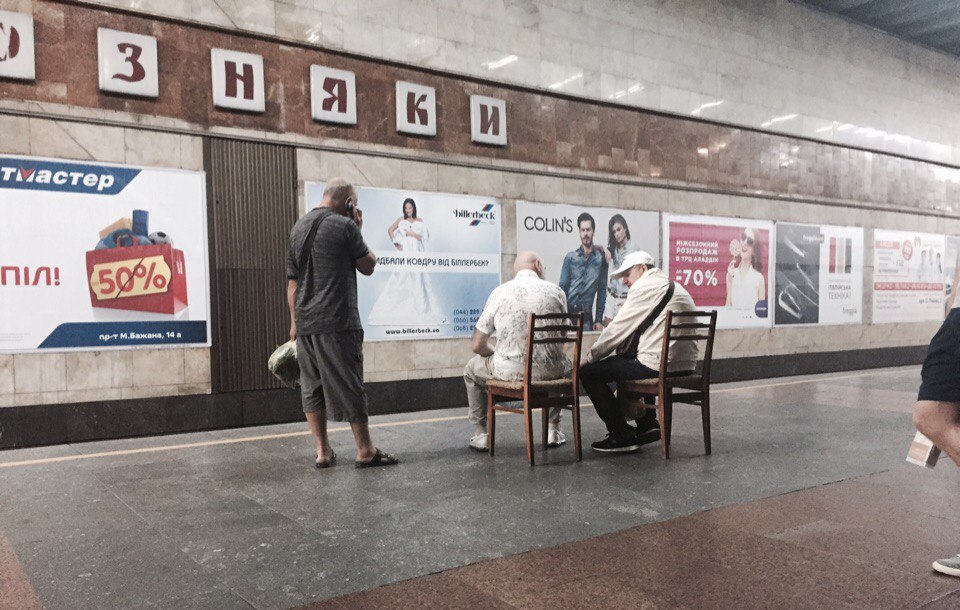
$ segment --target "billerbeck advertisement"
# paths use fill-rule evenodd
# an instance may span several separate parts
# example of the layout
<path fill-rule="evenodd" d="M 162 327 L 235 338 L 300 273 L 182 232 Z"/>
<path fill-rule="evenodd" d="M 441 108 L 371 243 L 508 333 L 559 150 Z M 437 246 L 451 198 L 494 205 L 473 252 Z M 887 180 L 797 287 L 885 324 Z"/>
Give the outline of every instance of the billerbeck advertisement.
<path fill-rule="evenodd" d="M 945 243 L 945 252 L 943 260 L 943 275 L 945 283 L 945 290 L 944 313 L 946 315 L 948 309 L 960 304 L 960 303 L 954 295 L 958 289 L 958 280 L 960 280 L 960 250 L 960 236 L 946 236 Z"/>
<path fill-rule="evenodd" d="M 863 229 L 854 227 L 776 223 L 776 269 L 774 299 L 775 325 L 824 324 L 860 324 L 862 320 Z"/>
<path fill-rule="evenodd" d="M 773 223 L 768 221 L 700 216 L 684 216 L 664 214 L 663 268 L 670 278 L 687 289 L 699 309 L 718 310 L 717 326 L 723 328 L 768 327 L 772 324 L 768 306 L 771 287 L 771 271 L 770 258 Z"/>
<path fill-rule="evenodd" d="M 372 188 L 359 188 L 357 205 L 363 212 L 363 238 L 377 256 L 377 265 L 372 276 L 358 276 L 358 304 L 366 341 L 443 338 L 470 336 L 489 295 L 500 284 L 500 206 L 495 198 Z M 310 210 L 321 202 L 324 185 L 320 183 L 307 183 L 307 203 Z"/>
<path fill-rule="evenodd" d="M 546 280 L 559 284 L 565 293 L 569 312 L 584 312 L 584 330 L 598 330 L 613 318 L 626 297 L 627 288 L 621 279 L 612 279 L 608 276 L 619 267 L 628 253 L 643 249 L 657 258 L 659 250 L 659 214 L 655 212 L 635 211 L 519 201 L 517 205 L 517 250 L 533 250 L 544 260 Z"/>
<path fill-rule="evenodd" d="M 204 173 L 22 157 L 0 157 L 0 351 L 11 352 L 175 345 L 209 345 L 208 268 Z"/>
<path fill-rule="evenodd" d="M 877 229 L 874 233 L 874 282 L 873 323 L 930 321 L 942 319 L 945 288 L 943 269 L 945 242 L 944 235 Z"/>

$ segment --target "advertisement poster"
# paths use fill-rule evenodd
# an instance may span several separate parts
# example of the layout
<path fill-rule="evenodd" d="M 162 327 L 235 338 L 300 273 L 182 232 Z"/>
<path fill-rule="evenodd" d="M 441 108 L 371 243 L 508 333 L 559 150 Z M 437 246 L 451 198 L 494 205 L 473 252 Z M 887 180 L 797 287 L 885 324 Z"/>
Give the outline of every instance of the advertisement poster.
<path fill-rule="evenodd" d="M 944 316 L 949 309 L 960 304 L 954 296 L 958 288 L 958 272 L 960 272 L 960 236 L 946 236 L 945 241 L 945 250 L 943 272 L 945 287 Z"/>
<path fill-rule="evenodd" d="M 471 336 L 478 318 L 490 294 L 500 283 L 501 256 L 500 247 L 500 205 L 494 198 L 399 190 L 358 188 L 358 206 L 363 212 L 363 237 L 377 257 L 377 266 L 372 276 L 358 275 L 358 304 L 366 341 L 461 337 Z M 307 183 L 307 208 L 312 209 L 321 202 L 324 185 L 320 183 Z"/>
<path fill-rule="evenodd" d="M 823 325 L 844 324 L 860 324 L 862 320 L 863 228 L 785 223 L 776 223 L 776 266 L 774 300 L 774 317 L 776 325 L 819 324 Z"/>
<path fill-rule="evenodd" d="M 945 240 L 944 235 L 876 229 L 874 233 L 874 280 L 873 323 L 941 320 L 943 315 L 945 287 L 943 267 Z"/>
<path fill-rule="evenodd" d="M 171 345 L 209 345 L 208 265 L 204 173 L 21 157 L 0 157 L 0 351 L 10 352 Z"/>
<path fill-rule="evenodd" d="M 669 277 L 686 288 L 699 309 L 718 310 L 718 328 L 770 327 L 772 322 L 769 310 L 769 297 L 772 287 L 770 258 L 773 223 L 769 221 L 699 216 L 684 216 L 664 214 L 663 266 Z"/>
<path fill-rule="evenodd" d="M 644 250 L 656 258 L 659 252 L 659 216 L 657 212 L 635 211 L 517 201 L 517 250 L 533 250 L 544 260 L 546 279 L 561 286 L 567 296 L 568 308 L 571 312 L 585 311 L 585 330 L 595 330 L 613 318 L 626 296 L 627 287 L 622 280 L 609 279 L 609 275 L 619 267 L 625 255 L 636 250 Z"/>

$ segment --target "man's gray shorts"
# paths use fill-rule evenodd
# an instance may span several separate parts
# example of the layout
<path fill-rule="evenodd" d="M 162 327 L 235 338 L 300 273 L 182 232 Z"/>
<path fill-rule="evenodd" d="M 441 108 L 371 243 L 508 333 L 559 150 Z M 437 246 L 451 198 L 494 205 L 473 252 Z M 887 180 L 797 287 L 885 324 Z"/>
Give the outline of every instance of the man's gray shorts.
<path fill-rule="evenodd" d="M 304 413 L 316 413 L 325 407 L 329 418 L 335 421 L 344 421 L 352 423 L 366 423 L 368 419 L 368 408 L 363 379 L 363 331 L 357 330 L 314 335 L 297 336 L 297 357 L 300 368 L 300 380 Z"/>

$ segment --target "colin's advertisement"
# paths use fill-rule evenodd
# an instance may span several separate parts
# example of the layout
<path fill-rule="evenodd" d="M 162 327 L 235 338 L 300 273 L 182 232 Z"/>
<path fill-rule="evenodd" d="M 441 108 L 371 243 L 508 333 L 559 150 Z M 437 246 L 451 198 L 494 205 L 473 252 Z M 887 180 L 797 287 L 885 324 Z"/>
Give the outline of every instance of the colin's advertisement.
<path fill-rule="evenodd" d="M 545 279 L 558 284 L 564 291 L 570 313 L 584 312 L 584 330 L 598 330 L 612 319 L 626 298 L 627 288 L 622 279 L 613 279 L 609 277 L 622 263 L 626 254 L 642 249 L 657 258 L 659 249 L 659 214 L 655 212 L 635 211 L 518 201 L 517 206 L 517 250 L 532 250 L 541 257 L 545 265 Z"/>
<path fill-rule="evenodd" d="M 397 340 L 470 336 L 489 295 L 500 284 L 500 205 L 495 199 L 451 194 L 369 188 L 358 188 L 358 206 L 363 212 L 363 237 L 378 259 L 373 276 L 358 276 L 358 304 L 366 341 Z M 322 202 L 323 183 L 307 183 L 307 206 L 310 210 Z"/>
<path fill-rule="evenodd" d="M 687 289 L 699 309 L 718 310 L 717 326 L 723 328 L 770 327 L 769 303 L 771 268 L 770 259 L 773 224 L 769 221 L 698 216 L 683 216 L 664 214 L 663 268 L 669 277 Z"/>
<path fill-rule="evenodd" d="M 874 278 L 873 323 L 930 321 L 943 319 L 945 287 L 943 265 L 945 250 L 945 239 L 944 235 L 876 229 L 874 233 Z"/>
<path fill-rule="evenodd" d="M 0 157 L 0 351 L 10 352 L 171 345 L 208 345 L 208 268 L 204 173 L 19 157 Z"/>
<path fill-rule="evenodd" d="M 860 324 L 862 320 L 863 252 L 863 229 L 854 227 L 827 226 L 787 223 L 776 223 L 776 266 L 774 308 L 776 325 L 822 324 Z"/>

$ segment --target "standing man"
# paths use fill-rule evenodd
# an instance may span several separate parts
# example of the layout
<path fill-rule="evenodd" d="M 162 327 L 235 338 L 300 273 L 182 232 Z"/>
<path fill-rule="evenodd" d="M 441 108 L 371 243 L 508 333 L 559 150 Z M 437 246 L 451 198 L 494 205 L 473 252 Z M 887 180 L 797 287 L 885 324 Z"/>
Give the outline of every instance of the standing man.
<path fill-rule="evenodd" d="M 956 285 L 948 303 L 951 307 L 943 324 L 930 343 L 921 373 L 922 381 L 913 417 L 913 422 L 917 430 L 927 437 L 956 464 L 960 467 L 960 304 L 956 300 Z M 935 561 L 932 566 L 936 571 L 953 576 L 960 576 L 960 555 Z"/>
<path fill-rule="evenodd" d="M 629 425 L 609 384 L 624 380 L 652 379 L 659 376 L 660 360 L 667 311 L 682 312 L 695 310 L 695 304 L 684 287 L 672 282 L 655 264 L 653 257 L 644 251 L 637 251 L 627 255 L 612 277 L 623 279 L 628 288 L 626 300 L 586 355 L 580 373 L 583 386 L 608 430 L 608 437 L 591 445 L 595 451 L 624 453 L 636 451 L 644 444 L 659 440 L 660 434 L 655 412 L 649 408 L 645 410 L 645 417 L 637 421 L 637 429 Z M 677 373 L 695 370 L 698 351 L 696 343 L 692 341 L 671 342 L 668 371 Z"/>
<path fill-rule="evenodd" d="M 330 445 L 327 432 L 327 413 L 335 421 L 350 422 L 357 448 L 356 467 L 363 468 L 399 463 L 396 458 L 377 449 L 371 442 L 368 426 L 368 408 L 363 379 L 363 332 L 358 310 L 356 272 L 372 275 L 377 259 L 361 237 L 362 213 L 356 206 L 358 197 L 355 188 L 345 180 L 337 178 L 327 182 L 320 205 L 300 219 L 291 230 L 287 266 L 288 287 L 287 298 L 291 316 L 290 339 L 296 339 L 303 409 L 316 445 L 316 468 L 326 468 L 335 465 L 336 456 Z"/>
<path fill-rule="evenodd" d="M 491 379 L 514 381 L 523 379 L 526 354 L 526 343 L 530 314 L 566 313 L 566 302 L 563 293 L 558 286 L 543 279 L 544 271 L 542 260 L 534 252 L 522 251 L 517 256 L 514 267 L 516 277 L 496 288 L 491 294 L 477 323 L 472 342 L 472 348 L 475 354 L 465 367 L 464 376 L 468 396 L 469 418 L 476 430 L 468 446 L 478 451 L 488 451 L 486 382 Z M 536 381 L 568 377 L 573 367 L 560 344 L 545 344 L 537 347 L 534 353 L 532 373 Z M 561 408 L 551 408 L 548 429 L 548 447 L 557 447 L 566 441 L 559 427 Z M 497 336 L 496 346 L 491 345 L 490 339 L 495 331 Z"/>
<path fill-rule="evenodd" d="M 566 295 L 569 313 L 585 312 L 584 330 L 603 330 L 602 319 L 605 308 L 608 265 L 603 249 L 594 246 L 595 223 L 594 218 L 588 213 L 581 213 L 577 220 L 581 246 L 565 256 L 562 266 L 559 286 Z"/>

